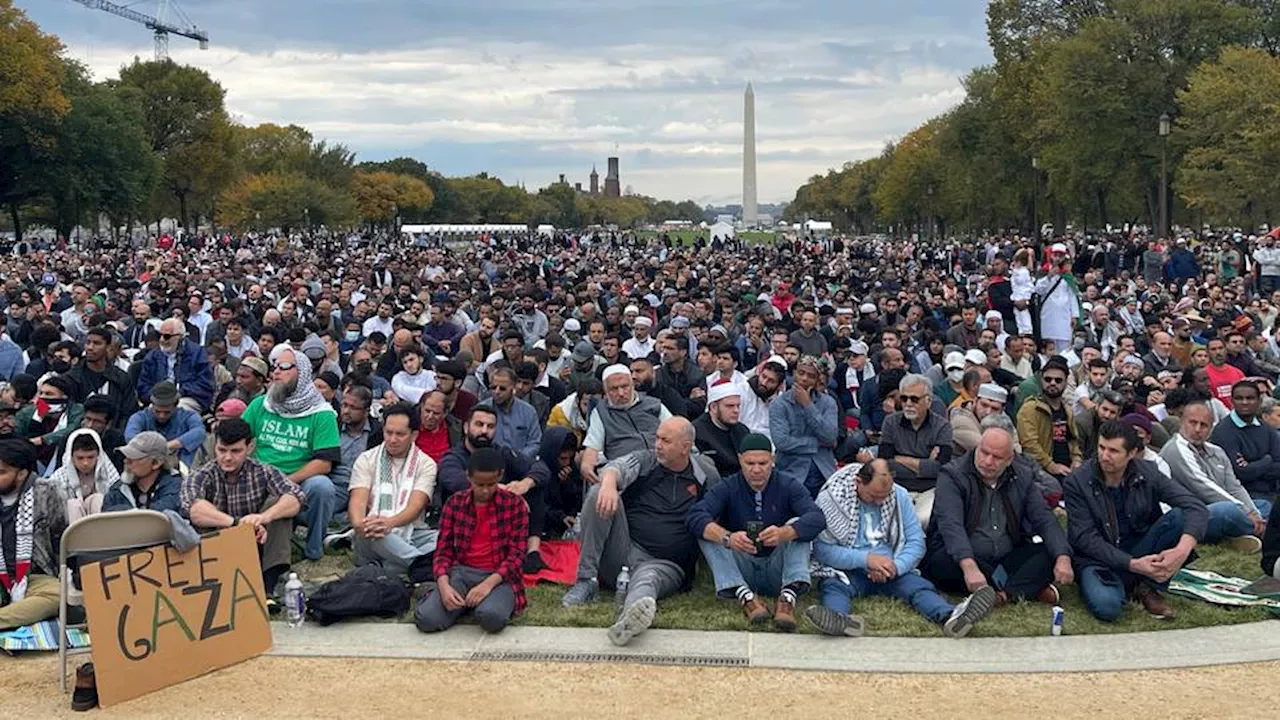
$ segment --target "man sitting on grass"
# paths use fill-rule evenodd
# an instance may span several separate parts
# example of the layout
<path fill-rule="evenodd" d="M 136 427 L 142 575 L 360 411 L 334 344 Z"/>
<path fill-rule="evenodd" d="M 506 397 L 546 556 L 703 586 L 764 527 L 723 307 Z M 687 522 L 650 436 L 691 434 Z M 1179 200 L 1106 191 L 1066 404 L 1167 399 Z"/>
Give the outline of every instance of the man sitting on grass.
<path fill-rule="evenodd" d="M 853 599 L 873 595 L 886 595 L 907 603 L 931 621 L 942 625 L 948 637 L 962 637 L 994 607 L 995 589 L 985 584 L 957 606 L 950 604 L 929 582 L 914 571 L 925 553 L 925 538 L 908 491 L 894 483 L 892 469 L 885 459 L 876 459 L 866 465 L 848 465 L 832 475 L 816 500 L 825 517 L 828 526 L 814 543 L 815 566 L 812 575 L 821 578 L 821 603 L 806 610 L 806 618 L 822 633 L 833 636 L 861 636 L 866 621 L 849 613 Z"/>
<path fill-rule="evenodd" d="M 1006 430 L 995 428 L 984 431 L 975 449 L 942 468 L 939 476 L 923 568 L 925 575 L 943 590 L 975 592 L 988 584 L 996 589 L 996 605 L 1033 598 L 1050 606 L 1060 603 L 1058 585 L 1070 584 L 1074 578 L 1067 538 L 1035 483 L 1034 465 L 1014 463 L 1013 436 Z M 1032 541 L 1037 535 L 1043 542 Z"/>
<path fill-rule="evenodd" d="M 0 555 L 0 631 L 28 625 L 57 616 L 59 604 L 58 560 L 61 537 L 67 526 L 65 501 L 54 484 L 40 481 L 36 476 L 37 456 L 35 447 L 24 438 L 0 439 L 0 546 L 4 547 Z"/>
<path fill-rule="evenodd" d="M 619 617 L 608 633 L 611 641 L 620 647 L 649 627 L 656 611 L 656 600 L 690 588 L 698 553 L 697 539 L 684 522 L 689 511 L 707 488 L 721 482 L 712 461 L 703 455 L 691 455 L 696 433 L 688 419 L 673 417 L 658 426 L 655 450 L 640 450 L 613 460 L 600 471 L 600 482 L 588 491 L 578 522 L 582 546 L 576 584 L 565 593 L 562 603 L 566 608 L 594 603 L 601 582 L 612 588 L 624 567 L 629 570 L 630 579 Z"/>
<path fill-rule="evenodd" d="M 1098 619 L 1108 623 L 1119 619 L 1128 596 L 1140 601 L 1147 613 L 1158 619 L 1173 619 L 1174 611 L 1159 595 L 1205 535 L 1209 516 L 1204 504 L 1177 482 L 1162 474 L 1153 463 L 1138 459 L 1140 442 L 1135 428 L 1118 421 L 1109 421 L 1100 427 L 1097 455 L 1072 473 L 1064 483 L 1069 538 L 1072 546 L 1078 580 L 1086 607 Z M 1161 502 L 1172 507 L 1163 513 Z"/>
<path fill-rule="evenodd" d="M 465 612 L 473 612 L 482 629 L 488 633 L 497 633 L 526 606 L 522 568 L 528 534 L 528 508 L 521 497 L 499 487 L 505 473 L 506 459 L 492 446 L 475 449 L 468 459 L 467 476 L 470 483 L 470 490 L 453 494 L 442 509 L 439 540 L 432 567 L 438 588 L 420 602 L 415 613 L 415 624 L 421 632 L 438 632 L 450 628 Z"/>
<path fill-rule="evenodd" d="M 298 514 L 306 500 L 303 491 L 275 468 L 250 457 L 254 447 L 254 437 L 251 427 L 241 418 L 229 418 L 218 423 L 215 432 L 215 460 L 194 472 L 182 482 L 180 497 L 182 511 L 197 530 L 217 530 L 243 524 L 252 526 L 256 535 L 266 591 L 271 594 L 278 579 L 291 563 L 292 518 Z"/>
<path fill-rule="evenodd" d="M 688 512 L 687 528 L 700 538 L 699 546 L 714 576 L 717 597 L 738 599 L 750 624 L 763 623 L 771 614 L 758 594 L 778 598 L 772 615 L 776 628 L 789 632 L 795 629 L 794 607 L 798 596 L 810 590 L 810 543 L 825 526 L 825 520 L 802 483 L 776 474 L 772 442 L 762 434 L 749 434 L 741 441 L 736 463 L 742 469 L 712 489 Z"/>

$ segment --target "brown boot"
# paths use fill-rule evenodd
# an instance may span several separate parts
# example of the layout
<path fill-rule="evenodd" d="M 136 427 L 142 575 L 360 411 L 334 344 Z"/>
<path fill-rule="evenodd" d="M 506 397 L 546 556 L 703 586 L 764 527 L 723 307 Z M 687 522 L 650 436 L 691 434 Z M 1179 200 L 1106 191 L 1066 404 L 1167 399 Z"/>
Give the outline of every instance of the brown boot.
<path fill-rule="evenodd" d="M 1158 592 L 1145 584 L 1139 583 L 1134 592 L 1134 596 L 1143 606 L 1146 611 L 1151 617 L 1161 620 L 1173 620 L 1177 614 Z"/>
<path fill-rule="evenodd" d="M 758 596 L 742 603 L 743 614 L 751 625 L 757 625 L 762 623 L 769 618 L 770 614 L 767 606 Z"/>
<path fill-rule="evenodd" d="M 1050 583 L 1036 595 L 1036 600 L 1041 603 L 1053 606 L 1059 605 L 1060 601 L 1060 593 L 1054 584 Z"/>
<path fill-rule="evenodd" d="M 96 677 L 93 662 L 82 664 L 77 670 L 75 685 L 71 705 L 74 712 L 88 711 L 98 706 L 99 702 L 96 686 Z"/>
<path fill-rule="evenodd" d="M 796 628 L 796 622 L 794 614 L 795 609 L 793 603 L 781 598 L 776 601 L 773 616 L 774 625 L 777 629 L 784 632 L 794 632 Z"/>

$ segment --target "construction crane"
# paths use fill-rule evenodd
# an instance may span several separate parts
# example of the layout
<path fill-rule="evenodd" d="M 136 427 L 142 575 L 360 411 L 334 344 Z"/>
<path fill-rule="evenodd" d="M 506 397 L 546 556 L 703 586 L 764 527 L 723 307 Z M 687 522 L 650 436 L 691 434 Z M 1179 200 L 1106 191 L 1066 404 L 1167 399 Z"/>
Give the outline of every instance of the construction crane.
<path fill-rule="evenodd" d="M 186 24 L 181 26 L 167 21 L 171 5 L 170 0 L 159 0 L 155 17 L 134 10 L 129 7 L 104 0 L 72 0 L 91 9 L 100 10 L 138 23 L 154 31 L 155 60 L 168 60 L 168 42 L 170 33 L 198 41 L 200 50 L 207 50 L 209 38 L 207 33 L 191 23 L 180 9 L 173 8 Z"/>

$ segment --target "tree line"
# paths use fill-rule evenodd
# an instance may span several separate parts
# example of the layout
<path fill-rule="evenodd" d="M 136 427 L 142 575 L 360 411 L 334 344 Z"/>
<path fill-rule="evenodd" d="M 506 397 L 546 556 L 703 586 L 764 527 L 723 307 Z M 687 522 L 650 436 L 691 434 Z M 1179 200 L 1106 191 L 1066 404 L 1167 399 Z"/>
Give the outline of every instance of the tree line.
<path fill-rule="evenodd" d="M 344 145 L 317 139 L 302 126 L 240 125 L 227 113 L 224 88 L 205 71 L 170 61 L 133 61 L 113 80 L 94 82 L 85 66 L 65 56 L 61 41 L 43 31 L 9 0 L 0 0 L 0 202 L 17 237 L 29 225 L 47 225 L 66 237 L 77 224 L 95 228 L 103 216 L 117 233 L 174 217 L 185 229 L 207 226 L 223 229 L 390 227 L 395 221 L 431 223 L 550 223 L 562 228 L 612 224 L 625 228 L 672 219 L 703 220 L 703 209 L 691 201 L 678 203 L 631 195 L 618 198 L 586 195 L 558 182 L 532 193 L 483 173 L 467 177 L 446 177 L 413 158 L 358 163 L 356 153 Z"/>
<path fill-rule="evenodd" d="M 846 230 L 946 235 L 949 231 L 1031 233 L 1034 225 L 1052 222 L 1056 231 L 1133 223 L 1159 228 L 1162 161 L 1168 178 L 1167 211 L 1173 223 L 1194 227 L 1210 224 L 1250 228 L 1272 223 L 1280 206 L 1280 179 L 1272 169 L 1280 152 L 1280 3 L 1275 0 L 991 0 L 987 12 L 988 39 L 996 62 L 973 70 L 962 81 L 966 96 L 959 105 L 888 144 L 880 155 L 815 176 L 799 188 L 787 212 L 788 219 L 823 218 Z M 1161 115 L 1168 117 L 1168 135 L 1161 136 Z"/>

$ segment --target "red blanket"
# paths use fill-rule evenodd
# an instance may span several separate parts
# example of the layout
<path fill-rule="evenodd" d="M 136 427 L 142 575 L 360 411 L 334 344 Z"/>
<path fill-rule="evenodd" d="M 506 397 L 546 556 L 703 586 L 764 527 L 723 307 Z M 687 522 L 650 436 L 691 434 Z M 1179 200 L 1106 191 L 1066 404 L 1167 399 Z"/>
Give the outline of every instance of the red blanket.
<path fill-rule="evenodd" d="M 544 541 L 540 544 L 540 553 L 544 562 L 548 567 L 535 574 L 526 574 L 524 578 L 525 586 L 530 588 L 540 582 L 547 582 L 569 586 L 573 585 L 576 579 L 580 553 L 580 544 L 575 541 Z"/>

